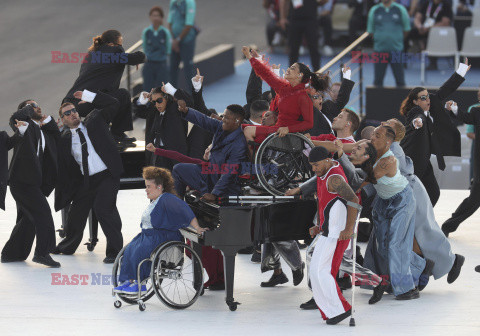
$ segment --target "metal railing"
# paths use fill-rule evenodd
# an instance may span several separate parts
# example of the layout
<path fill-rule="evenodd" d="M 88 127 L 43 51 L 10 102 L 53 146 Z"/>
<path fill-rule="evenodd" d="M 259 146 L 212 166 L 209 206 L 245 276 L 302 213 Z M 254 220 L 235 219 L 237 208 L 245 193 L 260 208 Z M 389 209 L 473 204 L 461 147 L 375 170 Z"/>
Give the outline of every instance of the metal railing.
<path fill-rule="evenodd" d="M 360 59 L 360 61 L 357 68 L 352 68 L 352 77 L 358 73 L 359 80 L 356 82 L 354 87 L 358 85 L 359 94 L 354 97 L 350 99 L 349 104 L 357 103 L 355 102 L 359 100 L 359 114 L 361 117 L 365 117 L 363 102 L 364 81 L 363 76 L 363 63 Z M 331 60 L 317 71 L 317 73 L 323 73 L 333 66 L 336 63 L 340 61 L 346 54 L 359 45 L 370 35 L 368 32 L 365 32 L 348 46 L 344 49 Z M 348 62 L 344 63 L 341 62 L 339 68 L 335 71 L 334 71 L 330 77 L 333 78 L 339 74 L 342 77 L 341 69 L 343 65 L 352 67 L 350 66 L 361 56 L 361 52 L 359 54 L 349 60 Z"/>
<path fill-rule="evenodd" d="M 127 65 L 126 77 L 127 83 L 127 88 L 130 94 L 132 95 L 132 76 L 131 67 L 133 66 Z M 142 39 L 138 40 L 138 41 L 125 51 L 125 53 L 131 53 L 135 51 L 141 47 L 143 43 Z M 125 74 L 122 78 L 122 82 L 125 78 Z"/>

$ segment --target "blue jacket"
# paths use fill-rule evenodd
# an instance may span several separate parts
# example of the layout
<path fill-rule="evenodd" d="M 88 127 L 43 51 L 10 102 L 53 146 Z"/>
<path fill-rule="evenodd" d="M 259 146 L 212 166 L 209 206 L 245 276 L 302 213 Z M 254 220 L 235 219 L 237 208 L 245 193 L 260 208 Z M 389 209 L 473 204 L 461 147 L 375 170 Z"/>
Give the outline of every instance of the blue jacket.
<path fill-rule="evenodd" d="M 230 133 L 223 131 L 222 122 L 218 120 L 209 117 L 193 109 L 189 108 L 185 118 L 188 121 L 200 127 L 213 134 L 212 148 L 210 152 L 210 166 L 212 169 L 208 175 L 208 181 L 209 189 L 212 188 L 211 193 L 218 196 L 227 195 L 237 195 L 240 191 L 240 186 L 237 181 L 237 177 L 241 167 L 242 162 L 248 161 L 247 154 L 247 143 L 241 128 L 240 127 Z M 214 168 L 218 168 L 220 170 L 223 164 L 227 164 L 227 168 L 223 174 L 217 173 Z M 235 172 L 234 165 L 238 165 L 238 172 Z"/>

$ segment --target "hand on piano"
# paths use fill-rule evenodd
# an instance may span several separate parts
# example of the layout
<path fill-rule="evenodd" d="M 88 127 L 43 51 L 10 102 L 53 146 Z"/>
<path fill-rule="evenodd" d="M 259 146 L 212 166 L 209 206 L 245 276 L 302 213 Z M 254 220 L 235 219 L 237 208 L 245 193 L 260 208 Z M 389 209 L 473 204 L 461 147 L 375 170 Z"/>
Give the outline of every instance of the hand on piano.
<path fill-rule="evenodd" d="M 314 226 L 310 228 L 309 231 L 310 236 L 313 238 L 320 233 L 320 228 L 318 226 Z"/>
<path fill-rule="evenodd" d="M 212 203 L 216 201 L 217 200 L 217 196 L 213 194 L 209 193 L 205 193 L 201 198 L 201 200 Z"/>
<path fill-rule="evenodd" d="M 156 149 L 154 145 L 151 143 L 150 143 L 146 146 L 146 150 L 147 150 L 151 152 L 155 152 L 155 148 Z"/>
<path fill-rule="evenodd" d="M 301 189 L 299 187 L 295 187 L 297 188 L 289 189 L 285 192 L 285 196 L 292 196 L 297 195 L 301 193 Z"/>

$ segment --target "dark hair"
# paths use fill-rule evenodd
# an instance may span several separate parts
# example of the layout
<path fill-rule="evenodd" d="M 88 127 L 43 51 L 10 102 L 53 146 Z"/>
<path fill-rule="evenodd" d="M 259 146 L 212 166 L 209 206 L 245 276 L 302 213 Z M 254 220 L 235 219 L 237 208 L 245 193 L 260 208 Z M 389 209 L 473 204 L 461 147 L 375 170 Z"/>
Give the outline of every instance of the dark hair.
<path fill-rule="evenodd" d="M 342 111 L 347 113 L 347 120 L 351 122 L 351 132 L 353 133 L 358 130 L 360 123 L 360 119 L 358 115 L 353 111 L 347 108 L 343 108 Z"/>
<path fill-rule="evenodd" d="M 422 91 L 427 90 L 423 87 L 415 87 L 415 88 L 411 90 L 406 98 L 402 101 L 399 113 L 404 116 L 406 117 L 408 113 L 412 108 L 416 106 L 412 101 L 418 99 L 418 93 Z"/>
<path fill-rule="evenodd" d="M 67 106 L 71 105 L 75 107 L 75 105 L 73 103 L 69 102 L 64 102 L 66 103 L 62 103 L 59 109 L 59 115 L 60 117 L 64 116 L 62 114 L 62 109 Z"/>
<path fill-rule="evenodd" d="M 267 101 L 269 104 L 273 98 L 273 96 L 272 91 L 268 90 L 268 91 L 263 92 L 261 96 L 261 99 Z"/>
<path fill-rule="evenodd" d="M 245 111 L 242 106 L 241 106 L 237 104 L 232 104 L 228 106 L 227 107 L 226 109 L 233 113 L 233 114 L 241 120 L 243 121 L 245 118 Z"/>
<path fill-rule="evenodd" d="M 164 191 L 172 194 L 177 195 L 175 189 L 174 185 L 174 181 L 170 171 L 168 169 L 150 166 L 143 168 L 142 176 L 146 180 L 153 180 L 157 186 L 162 185 Z"/>
<path fill-rule="evenodd" d="M 161 17 L 164 18 L 164 14 L 163 9 L 159 6 L 154 6 L 150 9 L 149 14 L 150 17 L 154 11 L 158 12 Z"/>
<path fill-rule="evenodd" d="M 250 116 L 256 118 L 261 117 L 264 112 L 269 110 L 269 105 L 267 101 L 263 100 L 255 100 L 250 106 Z"/>
<path fill-rule="evenodd" d="M 369 155 L 369 158 L 364 162 L 360 165 L 360 167 L 363 171 L 367 173 L 366 181 L 376 185 L 377 182 L 374 173 L 374 167 L 373 167 L 376 161 L 377 157 L 377 153 L 373 145 L 369 142 L 366 142 L 367 146 L 365 149 L 365 155 Z"/>
<path fill-rule="evenodd" d="M 211 108 L 209 109 L 208 109 L 211 114 L 213 114 L 218 115 L 217 111 L 215 110 L 217 109 Z"/>
<path fill-rule="evenodd" d="M 299 72 L 304 74 L 301 81 L 303 83 L 309 83 L 315 90 L 324 92 L 330 88 L 330 78 L 328 74 L 318 74 L 314 72 L 310 71 L 310 70 L 305 64 L 297 62 L 296 64 L 299 66 Z"/>
<path fill-rule="evenodd" d="M 167 104 L 168 103 L 172 101 L 173 101 L 173 97 L 166 93 L 162 91 L 162 87 L 155 87 L 154 89 L 153 87 L 152 95 L 155 94 L 161 94 L 163 98 L 165 98 L 167 100 Z"/>
<path fill-rule="evenodd" d="M 102 33 L 103 34 L 92 38 L 93 42 L 91 46 L 89 47 L 88 51 L 97 51 L 100 46 L 105 45 L 109 43 L 112 43 L 117 44 L 119 38 L 122 36 L 120 32 L 116 30 L 108 30 Z"/>
<path fill-rule="evenodd" d="M 386 137 L 393 142 L 395 141 L 396 135 L 395 131 L 392 127 L 388 126 L 379 126 L 385 128 L 386 132 Z"/>
<path fill-rule="evenodd" d="M 19 110 L 23 108 L 27 105 L 28 101 L 35 101 L 32 99 L 29 99 L 22 101 L 18 106 L 17 110 Z"/>

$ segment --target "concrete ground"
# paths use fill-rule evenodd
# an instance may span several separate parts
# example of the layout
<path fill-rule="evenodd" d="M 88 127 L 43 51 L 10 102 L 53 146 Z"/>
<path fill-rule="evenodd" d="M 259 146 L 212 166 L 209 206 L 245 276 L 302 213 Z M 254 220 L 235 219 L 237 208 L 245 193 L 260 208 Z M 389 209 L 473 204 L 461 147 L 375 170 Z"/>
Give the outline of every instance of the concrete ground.
<path fill-rule="evenodd" d="M 154 334 L 175 335 L 360 335 L 478 335 L 480 328 L 479 274 L 473 268 L 480 263 L 480 213 L 478 212 L 461 225 L 458 231 L 449 237 L 453 252 L 464 255 L 466 259 L 461 275 L 454 284 L 448 285 L 445 277 L 438 280 L 431 280 L 419 299 L 411 301 L 397 301 L 390 295 L 385 295 L 382 301 L 372 306 L 367 303 L 372 292 L 357 288 L 355 296 L 356 328 L 348 327 L 348 319 L 336 326 L 328 326 L 322 321 L 319 311 L 303 311 L 299 309 L 299 304 L 311 298 L 306 279 L 297 287 L 293 287 L 291 273 L 287 265 L 282 265 L 290 282 L 275 288 L 260 288 L 260 282 L 270 278 L 270 273 L 261 274 L 259 265 L 250 263 L 250 255 L 241 255 L 236 257 L 235 299 L 242 303 L 235 312 L 229 311 L 224 301 L 224 293 L 206 290 L 193 306 L 185 310 L 171 310 L 161 303 L 155 296 L 146 303 L 146 311 L 140 312 L 136 305 L 124 305 L 119 309 L 114 308 L 110 282 L 111 266 L 102 263 L 105 251 L 105 239 L 102 233 L 98 234 L 100 241 L 95 250 L 89 253 L 83 244 L 73 256 L 53 256 L 63 266 L 58 269 L 49 269 L 32 262 L 33 252 L 26 262 L 0 264 L 1 283 L 0 290 L 0 329 L 2 335 L 150 335 Z M 124 242 L 128 243 L 139 231 L 140 216 L 148 203 L 143 190 L 120 191 L 117 204 L 123 223 Z M 466 195 L 466 191 L 442 190 L 441 198 L 434 211 L 439 224 L 443 223 Z M 15 223 L 16 209 L 12 197 L 8 193 L 5 212 L 0 212 L 0 247 L 4 246 Z M 56 279 L 67 277 L 70 281 L 74 275 L 87 276 L 86 285 L 53 285 Z M 56 227 L 60 227 L 60 213 L 53 213 Z M 344 292 L 347 301 L 351 302 L 351 289 Z M 96 279 L 100 275 L 106 277 L 102 285 Z M 53 207 L 53 197 L 49 202 Z M 86 232 L 84 242 L 89 237 Z M 305 259 L 305 249 L 301 255 Z"/>

